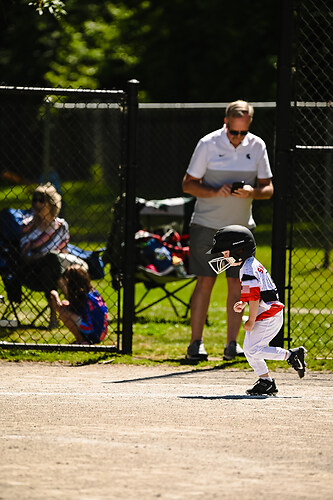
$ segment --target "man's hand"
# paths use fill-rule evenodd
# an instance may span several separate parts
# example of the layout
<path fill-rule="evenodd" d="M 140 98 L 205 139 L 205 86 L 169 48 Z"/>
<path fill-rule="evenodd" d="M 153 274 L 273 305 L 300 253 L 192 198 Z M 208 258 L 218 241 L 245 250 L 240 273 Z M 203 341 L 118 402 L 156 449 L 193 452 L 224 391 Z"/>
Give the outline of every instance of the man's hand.
<path fill-rule="evenodd" d="M 226 197 L 230 196 L 232 184 L 224 184 L 218 188 L 206 185 L 202 181 L 202 179 L 196 178 L 186 173 L 183 181 L 182 186 L 184 193 L 187 193 L 198 198 Z"/>
<path fill-rule="evenodd" d="M 216 189 L 215 194 L 215 196 L 226 197 L 227 197 L 231 194 L 231 190 L 232 184 L 224 184 L 218 189 Z"/>
<path fill-rule="evenodd" d="M 243 188 L 239 188 L 235 190 L 232 194 L 234 197 L 242 199 L 249 198 L 253 198 L 254 196 L 254 188 L 250 185 L 244 185 Z"/>

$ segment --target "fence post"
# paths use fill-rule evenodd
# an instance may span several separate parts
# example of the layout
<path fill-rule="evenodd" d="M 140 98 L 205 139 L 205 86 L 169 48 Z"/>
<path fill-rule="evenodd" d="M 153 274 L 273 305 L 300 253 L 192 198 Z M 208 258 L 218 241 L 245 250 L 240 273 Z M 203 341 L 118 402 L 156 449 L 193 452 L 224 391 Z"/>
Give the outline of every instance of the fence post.
<path fill-rule="evenodd" d="M 136 200 L 136 151 L 138 96 L 138 88 L 139 82 L 131 79 L 128 83 L 128 106 L 127 129 L 126 178 L 125 183 L 126 194 L 125 201 L 125 237 L 124 260 L 124 277 L 123 319 L 122 352 L 125 354 L 132 354 L 133 323 L 134 319 L 135 295 L 135 222 Z"/>
<path fill-rule="evenodd" d="M 291 122 L 291 80 L 292 62 L 291 58 L 292 48 L 293 18 L 293 10 L 290 0 L 283 0 L 280 4 L 280 34 L 278 60 L 277 101 L 276 114 L 276 146 L 274 180 L 274 203 L 273 220 L 272 243 L 272 260 L 271 264 L 272 276 L 276 284 L 281 302 L 285 303 L 286 256 L 287 224 L 287 203 L 288 183 L 290 178 L 291 166 L 291 139 L 292 135 Z M 284 325 L 275 338 L 271 341 L 271 345 L 279 346 L 283 347 L 284 341 Z"/>

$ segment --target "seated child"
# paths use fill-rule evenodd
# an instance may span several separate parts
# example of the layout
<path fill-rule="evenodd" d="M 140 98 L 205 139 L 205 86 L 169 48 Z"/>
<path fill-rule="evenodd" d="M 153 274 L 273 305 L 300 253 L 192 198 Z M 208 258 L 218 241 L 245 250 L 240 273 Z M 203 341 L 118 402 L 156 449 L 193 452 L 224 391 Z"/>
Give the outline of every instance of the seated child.
<path fill-rule="evenodd" d="M 275 395 L 278 391 L 274 379 L 270 377 L 265 359 L 286 360 L 297 372 L 300 378 L 304 377 L 306 368 L 304 359 L 306 350 L 302 347 L 287 350 L 280 347 L 269 346 L 269 342 L 277 335 L 283 324 L 283 311 L 284 305 L 280 302 L 275 284 L 266 269 L 254 256 L 256 249 L 255 239 L 251 231 L 243 226 L 231 225 L 218 230 L 214 237 L 214 245 L 208 253 L 219 255 L 208 262 L 217 275 L 231 266 L 240 266 L 241 294 L 240 300 L 234 304 L 234 311 L 241 313 L 248 303 L 249 307 L 249 318 L 243 325 L 246 332 L 243 347 L 247 360 L 259 378 L 252 388 L 246 391 L 248 395 Z"/>
<path fill-rule="evenodd" d="M 95 344 L 100 342 L 106 337 L 108 324 L 107 319 L 107 307 L 102 297 L 92 286 L 88 272 L 79 265 L 75 264 L 68 267 L 63 276 L 63 284 L 62 288 L 67 299 L 61 301 L 56 289 L 51 291 L 51 299 L 58 314 L 59 318 L 75 337 L 77 344 Z"/>

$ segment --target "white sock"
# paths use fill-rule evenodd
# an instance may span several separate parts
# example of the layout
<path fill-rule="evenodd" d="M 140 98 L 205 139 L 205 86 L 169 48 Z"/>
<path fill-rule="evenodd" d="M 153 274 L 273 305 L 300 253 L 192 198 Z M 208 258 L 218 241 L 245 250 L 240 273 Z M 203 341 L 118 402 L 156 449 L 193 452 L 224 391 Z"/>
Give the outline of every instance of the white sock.
<path fill-rule="evenodd" d="M 260 377 L 261 379 L 270 381 L 271 382 L 274 380 L 270 377 Z"/>
<path fill-rule="evenodd" d="M 291 354 L 291 353 L 288 349 L 287 354 L 285 360 L 289 359 L 289 358 Z"/>

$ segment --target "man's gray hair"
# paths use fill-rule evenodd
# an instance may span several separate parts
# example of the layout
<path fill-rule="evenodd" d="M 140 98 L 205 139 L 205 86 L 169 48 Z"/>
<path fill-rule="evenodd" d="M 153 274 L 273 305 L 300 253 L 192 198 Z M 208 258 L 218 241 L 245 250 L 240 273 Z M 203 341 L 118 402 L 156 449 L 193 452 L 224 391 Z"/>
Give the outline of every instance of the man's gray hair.
<path fill-rule="evenodd" d="M 254 108 L 247 102 L 242 100 L 239 100 L 232 102 L 227 106 L 225 114 L 227 120 L 230 118 L 237 118 L 242 117 L 248 115 L 250 119 L 250 123 L 252 121 L 254 113 Z"/>

